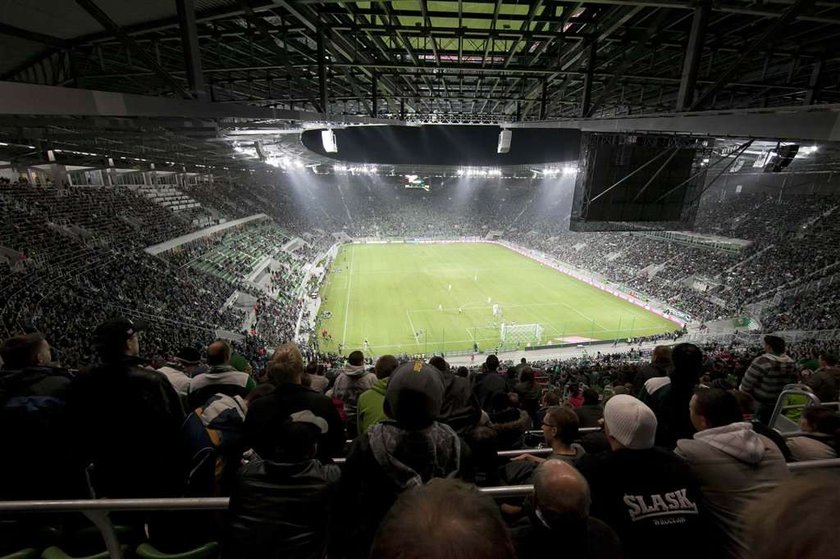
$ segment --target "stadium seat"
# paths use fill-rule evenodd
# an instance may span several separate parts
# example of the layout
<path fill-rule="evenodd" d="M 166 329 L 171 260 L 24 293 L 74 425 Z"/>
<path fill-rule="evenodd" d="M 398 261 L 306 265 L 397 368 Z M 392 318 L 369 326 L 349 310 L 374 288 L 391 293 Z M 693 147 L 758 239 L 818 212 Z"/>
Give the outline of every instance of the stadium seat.
<path fill-rule="evenodd" d="M 219 546 L 217 542 L 210 542 L 197 548 L 180 553 L 170 554 L 161 552 L 148 543 L 144 543 L 139 546 L 136 551 L 136 555 L 141 559 L 212 559 L 218 557 L 219 551 Z"/>
<path fill-rule="evenodd" d="M 108 551 L 104 551 L 92 555 L 82 556 L 74 556 L 70 555 L 60 548 L 55 546 L 52 546 L 44 550 L 44 551 L 41 555 L 41 559 L 108 559 L 109 555 Z M 124 555 L 128 550 L 127 546 L 122 546 Z"/>
<path fill-rule="evenodd" d="M 38 557 L 38 553 L 36 549 L 32 548 L 26 548 L 0 557 L 0 559 L 35 559 Z"/>

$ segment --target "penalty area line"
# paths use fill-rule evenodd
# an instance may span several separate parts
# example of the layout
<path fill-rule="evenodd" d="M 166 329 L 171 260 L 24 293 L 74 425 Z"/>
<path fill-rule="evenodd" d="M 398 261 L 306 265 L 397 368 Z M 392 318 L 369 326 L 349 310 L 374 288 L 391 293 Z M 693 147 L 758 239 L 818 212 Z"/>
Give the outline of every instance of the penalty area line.
<path fill-rule="evenodd" d="M 345 305 L 344 322 L 342 336 L 342 344 L 343 348 L 346 344 L 347 324 L 349 313 L 349 306 L 351 289 L 352 277 L 352 255 L 350 258 L 347 275 L 348 275 L 347 290 Z"/>
<path fill-rule="evenodd" d="M 408 319 L 410 325 L 411 331 L 417 345 L 420 345 L 419 339 L 417 335 L 417 332 L 410 316 L 410 312 L 406 309 L 406 315 Z"/>

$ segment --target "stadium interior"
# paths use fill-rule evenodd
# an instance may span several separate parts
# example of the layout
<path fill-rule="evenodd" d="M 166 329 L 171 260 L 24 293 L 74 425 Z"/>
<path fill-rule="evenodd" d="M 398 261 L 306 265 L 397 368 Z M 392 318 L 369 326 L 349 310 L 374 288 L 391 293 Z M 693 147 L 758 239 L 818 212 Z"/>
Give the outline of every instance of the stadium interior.
<path fill-rule="evenodd" d="M 125 558 L 537 558 L 563 542 L 572 558 L 644 557 L 819 558 L 837 556 L 840 503 L 840 6 L 835 0 L 405 0 L 380 2 L 321 0 L 0 0 L 0 441 L 0 559 Z"/>

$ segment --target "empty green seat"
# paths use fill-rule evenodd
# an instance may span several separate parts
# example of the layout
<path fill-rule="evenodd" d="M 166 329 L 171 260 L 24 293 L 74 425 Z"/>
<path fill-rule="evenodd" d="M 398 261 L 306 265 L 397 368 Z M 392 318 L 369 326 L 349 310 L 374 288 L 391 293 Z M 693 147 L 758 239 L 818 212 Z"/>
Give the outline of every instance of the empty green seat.
<path fill-rule="evenodd" d="M 37 549 L 32 548 L 26 548 L 0 557 L 0 559 L 37 559 L 38 555 Z"/>
<path fill-rule="evenodd" d="M 197 548 L 180 553 L 170 554 L 160 552 L 149 543 L 144 543 L 139 546 L 136 551 L 137 557 L 141 559 L 214 559 L 218 557 L 219 553 L 219 546 L 217 542 L 210 542 Z"/>
<path fill-rule="evenodd" d="M 70 555 L 60 548 L 55 546 L 51 546 L 45 550 L 41 555 L 41 559 L 108 559 L 110 556 L 107 550 L 96 554 L 84 556 L 82 557 Z M 128 548 L 123 545 L 123 555 L 127 552 Z"/>

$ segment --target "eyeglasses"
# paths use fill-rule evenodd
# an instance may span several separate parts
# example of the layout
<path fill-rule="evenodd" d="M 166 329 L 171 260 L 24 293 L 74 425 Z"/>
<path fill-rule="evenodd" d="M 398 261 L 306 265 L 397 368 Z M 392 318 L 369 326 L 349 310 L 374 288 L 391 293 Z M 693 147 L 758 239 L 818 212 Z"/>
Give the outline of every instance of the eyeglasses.
<path fill-rule="evenodd" d="M 557 427 L 551 424 L 549 424 L 545 422 L 544 423 L 543 421 L 542 426 L 547 427 L 545 426 L 550 427 Z"/>

